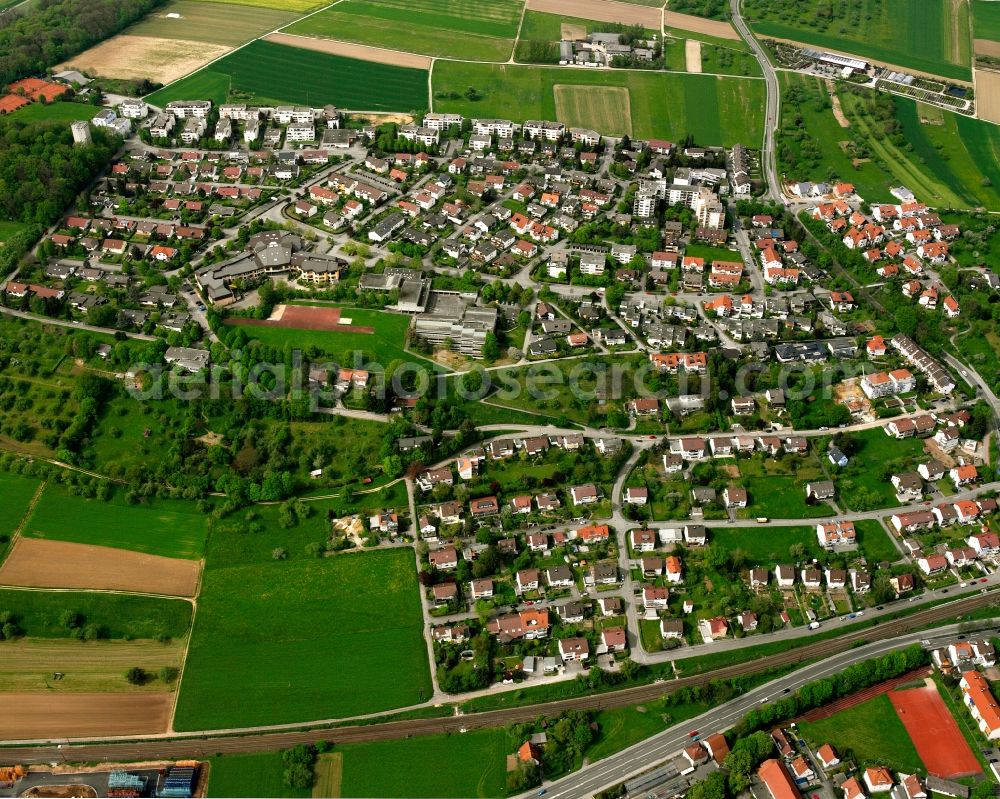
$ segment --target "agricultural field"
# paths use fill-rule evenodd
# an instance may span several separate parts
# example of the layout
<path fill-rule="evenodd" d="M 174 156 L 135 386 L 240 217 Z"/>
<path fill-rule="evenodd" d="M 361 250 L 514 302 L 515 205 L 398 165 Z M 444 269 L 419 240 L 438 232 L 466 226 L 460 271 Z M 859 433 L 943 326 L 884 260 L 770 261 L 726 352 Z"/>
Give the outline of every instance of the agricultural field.
<path fill-rule="evenodd" d="M 782 127 L 778 139 L 779 168 L 791 180 L 828 180 L 834 177 L 854 183 L 860 195 L 870 202 L 890 201 L 889 187 L 903 183 L 925 202 L 939 207 L 1000 209 L 1000 131 L 994 125 L 936 109 L 902 98 L 892 98 L 893 114 L 888 123 L 872 116 L 872 93 L 840 89 L 837 96 L 850 127 L 843 128 L 835 118 L 825 84 L 816 78 L 792 73 L 780 73 L 783 94 Z M 887 123 L 898 133 L 900 144 L 884 134 Z"/>
<path fill-rule="evenodd" d="M 142 692 L 81 692 L 77 693 L 35 692 L 7 692 L 0 695 L 6 711 L 0 715 L 0 739 L 4 740 L 69 738 L 84 737 L 108 737 L 120 735 L 149 735 L 167 733 L 174 694 L 162 691 Z"/>
<path fill-rule="evenodd" d="M 212 797 L 220 797 L 233 798 L 266 796 L 275 799 L 303 799 L 312 795 L 310 790 L 293 788 L 287 785 L 283 778 L 284 766 L 281 752 L 264 752 L 251 754 L 221 755 L 210 759 L 210 774 L 207 796 Z"/>
<path fill-rule="evenodd" d="M 40 482 L 38 478 L 11 473 L 0 472 L 0 528 L 0 541 L 4 537 L 8 537 L 17 529 L 29 507 L 30 503 L 38 488 Z M 0 543 L 0 553 L 5 545 Z"/>
<path fill-rule="evenodd" d="M 474 117 L 513 116 L 519 121 L 532 118 L 553 119 L 558 115 L 554 86 L 617 86 L 628 90 L 633 134 L 642 138 L 660 136 L 677 140 L 691 134 L 700 145 L 730 145 L 737 142 L 756 142 L 761 134 L 764 82 L 744 79 L 629 71 L 584 71 L 567 68 L 544 68 L 529 66 L 494 65 L 441 62 L 435 65 L 433 77 L 435 111 L 462 113 Z M 473 86 L 482 98 L 470 101 L 461 94 Z"/>
<path fill-rule="evenodd" d="M 511 56 L 522 7 L 522 0 L 500 0 L 486 4 L 470 0 L 347 0 L 284 29 L 287 33 L 338 39 L 407 52 L 415 52 L 430 56 L 491 61 L 505 61 Z"/>
<path fill-rule="evenodd" d="M 632 125 L 629 89 L 622 87 L 592 87 L 557 84 L 553 87 L 556 111 L 556 119 L 569 127 L 582 127 L 606 132 L 610 135 L 632 135 Z"/>
<path fill-rule="evenodd" d="M 431 691 L 413 554 L 409 548 L 315 558 L 276 559 L 271 555 L 236 560 L 226 557 L 227 545 L 216 546 L 214 534 L 177 708 L 175 728 L 187 730 L 288 722 L 366 714 L 417 703 L 430 697 Z M 271 547 L 282 546 L 281 531 L 267 530 L 246 537 L 272 535 Z M 248 534 L 234 531 L 219 539 Z"/>
<path fill-rule="evenodd" d="M 993 0 L 969 0 L 972 4 L 973 24 L 974 35 L 976 39 L 984 39 L 1000 43 L 1000 5 Z"/>
<path fill-rule="evenodd" d="M 90 628 L 103 639 L 138 639 L 181 638 L 186 634 L 191 622 L 191 606 L 189 602 L 181 600 L 91 592 L 64 592 L 33 590 L 0 589 L 0 611 L 13 614 L 17 624 L 26 635 L 35 638 L 63 638 L 76 636 L 77 627 L 68 627 L 66 623 L 67 611 L 80 617 L 79 629 Z"/>
<path fill-rule="evenodd" d="M 321 7 L 325 3 L 314 0 L 206 0 L 206 2 L 218 2 L 245 7 L 256 7 L 301 14 Z"/>
<path fill-rule="evenodd" d="M 703 73 L 743 76 L 758 76 L 762 74 L 759 64 L 754 56 L 747 52 L 728 46 L 722 46 L 710 44 L 701 44 L 701 64 Z"/>
<path fill-rule="evenodd" d="M 813 747 L 829 742 L 842 759 L 853 756 L 861 764 L 885 764 L 894 770 L 910 773 L 924 770 L 924 766 L 917 753 L 916 749 L 898 716 L 888 696 L 883 694 L 824 719 L 810 722 L 799 721 L 799 732 Z"/>
<path fill-rule="evenodd" d="M 126 79 L 148 79 L 158 83 L 169 83 L 193 72 L 212 60 L 230 51 L 228 46 L 197 41 L 122 34 L 100 43 L 60 65 L 60 69 L 75 69 L 103 77 Z"/>
<path fill-rule="evenodd" d="M 126 30 L 128 35 L 195 41 L 221 45 L 237 46 L 291 22 L 299 15 L 294 11 L 262 6 L 240 5 L 223 2 L 206 2 L 202 0 L 173 0 Z"/>
<path fill-rule="evenodd" d="M 330 103 L 342 108 L 369 111 L 411 111 L 425 108 L 427 104 L 427 73 L 423 70 L 373 63 L 265 41 L 255 41 L 205 68 L 150 95 L 147 100 L 156 105 L 163 105 L 172 100 L 199 96 L 221 104 L 232 91 L 261 103 L 319 105 Z"/>
<path fill-rule="evenodd" d="M 110 500 L 89 499 L 71 495 L 64 486 L 53 483 L 47 485 L 23 531 L 25 536 L 117 548 L 166 557 L 196 559 L 203 555 L 208 528 L 207 516 L 198 512 L 193 503 L 177 500 L 150 499 L 142 504 L 129 504 L 120 491 Z"/>
<path fill-rule="evenodd" d="M 335 755 L 342 756 L 340 792 L 325 795 L 360 797 L 496 797 L 505 795 L 505 758 L 519 743 L 510 740 L 503 728 L 470 732 L 462 735 L 443 735 L 418 737 L 413 739 L 338 746 Z M 393 768 L 384 768 L 390 762 Z"/>
<path fill-rule="evenodd" d="M 822 0 L 748 0 L 743 11 L 758 36 L 787 39 L 958 80 L 970 81 L 971 43 L 969 33 L 969 8 L 966 0 L 862 0 L 856 3 L 832 5 Z"/>
<path fill-rule="evenodd" d="M 158 642 L 149 640 L 133 641 L 81 641 L 65 639 L 24 638 L 2 644 L 3 657 L 0 661 L 0 683 L 4 691 L 89 692 L 131 692 L 172 690 L 173 682 L 159 678 L 163 669 L 179 670 L 182 664 L 184 646 L 182 641 Z M 140 685 L 129 684 L 124 675 L 132 667 L 142 668 L 150 678 Z M 54 673 L 63 674 L 58 680 L 51 679 Z"/>

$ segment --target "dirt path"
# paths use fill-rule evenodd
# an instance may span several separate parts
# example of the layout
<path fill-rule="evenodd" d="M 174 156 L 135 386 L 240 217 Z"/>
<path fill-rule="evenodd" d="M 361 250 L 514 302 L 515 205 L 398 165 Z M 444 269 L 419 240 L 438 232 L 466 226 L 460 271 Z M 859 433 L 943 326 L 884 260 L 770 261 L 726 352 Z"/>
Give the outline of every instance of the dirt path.
<path fill-rule="evenodd" d="M 336 40 L 315 38 L 284 33 L 270 33 L 263 40 L 314 51 L 354 58 L 371 62 L 423 69 L 429 69 L 433 60 L 426 56 Z"/>
<path fill-rule="evenodd" d="M 667 27 L 676 28 L 721 38 L 739 41 L 740 37 L 736 30 L 729 23 L 705 19 L 691 15 L 668 11 L 663 11 L 663 24 Z"/>
<path fill-rule="evenodd" d="M 832 106 L 833 114 L 839 124 L 842 128 L 848 128 L 851 126 L 849 121 L 843 111 L 839 97 L 836 92 L 836 87 L 835 82 L 829 79 L 825 81 Z"/>
<path fill-rule="evenodd" d="M 18 525 L 11 535 L 11 545 L 13 545 L 19 538 L 27 522 L 31 517 L 38 502 L 46 486 L 47 481 L 43 480 L 37 488 L 24 513 Z"/>
<path fill-rule="evenodd" d="M 702 73 L 702 61 L 701 42 L 693 39 L 687 39 L 685 42 L 685 49 L 686 71 L 690 73 Z"/>
<path fill-rule="evenodd" d="M 967 25 L 965 29 L 960 26 L 959 22 L 962 6 L 966 4 L 967 0 L 951 0 L 951 31 L 950 54 L 949 61 L 954 64 L 961 65 L 961 61 L 959 57 L 962 52 L 962 39 L 964 36 L 967 40 L 971 33 L 971 23 L 972 11 L 971 6 L 968 10 Z"/>

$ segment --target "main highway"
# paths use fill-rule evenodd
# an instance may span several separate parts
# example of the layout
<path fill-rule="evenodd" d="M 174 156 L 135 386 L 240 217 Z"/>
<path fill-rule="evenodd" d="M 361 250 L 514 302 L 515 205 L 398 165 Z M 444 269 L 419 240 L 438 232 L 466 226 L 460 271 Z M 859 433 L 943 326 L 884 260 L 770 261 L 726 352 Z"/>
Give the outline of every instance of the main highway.
<path fill-rule="evenodd" d="M 209 757 L 218 753 L 266 752 L 323 740 L 339 743 L 378 741 L 496 727 L 546 716 L 551 717 L 568 710 L 597 710 L 649 702 L 680 688 L 706 684 L 710 680 L 740 677 L 810 661 L 820 661 L 710 711 L 705 720 L 686 724 L 725 726 L 762 698 L 862 660 L 929 635 L 913 631 L 941 624 L 950 624 L 942 632 L 954 634 L 954 620 L 997 601 L 995 593 L 975 595 L 927 609 L 865 629 L 700 674 L 615 691 L 514 708 L 425 719 L 416 719 L 337 727 L 329 720 L 305 724 L 298 730 L 268 731 L 267 727 L 192 732 L 159 736 L 71 741 L 62 739 L 34 742 L 13 742 L 0 748 L 3 761 L 26 763 L 123 761 Z M 648 755 L 642 753 L 638 760 L 621 762 L 618 756 L 603 764 L 608 773 L 588 768 L 567 779 L 591 780 L 622 779 Z M 667 732 L 648 741 L 649 747 L 662 746 L 668 750 L 678 740 Z M 556 796 L 580 796 L 590 788 L 578 786 Z M 627 751 L 632 758 L 635 747 Z"/>

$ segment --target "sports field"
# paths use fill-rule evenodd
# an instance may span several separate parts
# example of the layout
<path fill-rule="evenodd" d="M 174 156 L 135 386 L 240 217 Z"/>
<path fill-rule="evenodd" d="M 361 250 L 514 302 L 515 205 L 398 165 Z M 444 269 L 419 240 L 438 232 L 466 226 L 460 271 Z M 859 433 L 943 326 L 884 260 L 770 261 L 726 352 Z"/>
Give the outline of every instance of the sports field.
<path fill-rule="evenodd" d="M 896 712 L 914 743 L 921 758 L 930 774 L 947 779 L 951 779 L 980 774 L 982 770 L 977 759 L 932 681 L 928 686 L 890 692 L 889 698 Z"/>
<path fill-rule="evenodd" d="M 247 5 L 236 5 L 225 2 L 206 2 L 202 0 L 175 0 L 151 13 L 139 22 L 127 29 L 127 33 L 131 35 L 204 42 L 214 44 L 236 46 L 280 27 L 294 20 L 299 15 L 293 11 Z"/>
<path fill-rule="evenodd" d="M 4 657 L 0 659 L 0 684 L 4 691 L 48 691 L 60 693 L 97 691 L 124 692 L 171 690 L 171 684 L 158 679 L 160 670 L 166 668 L 179 669 L 183 656 L 183 641 L 163 643 L 152 641 L 80 641 L 67 639 L 24 638 L 3 644 Z M 132 667 L 143 668 L 151 677 L 142 685 L 132 685 L 126 681 L 124 675 Z M 54 672 L 63 675 L 58 679 L 53 679 Z"/>
<path fill-rule="evenodd" d="M 755 33 L 761 36 L 788 39 L 959 80 L 970 81 L 971 43 L 969 32 L 969 9 L 967 0 L 862 0 L 849 4 L 832 4 L 823 0 L 747 0 L 744 11 Z"/>
<path fill-rule="evenodd" d="M 76 628 L 67 628 L 65 616 L 68 611 L 79 616 L 79 627 L 85 629 L 91 627 L 106 639 L 154 639 L 159 637 L 178 638 L 187 633 L 191 618 L 191 606 L 188 601 L 107 593 L 6 589 L 0 589 L 0 611 L 13 614 L 18 625 L 26 635 L 37 638 L 63 638 L 75 636 Z"/>
<path fill-rule="evenodd" d="M 556 112 L 556 120 L 570 127 L 588 128 L 605 132 L 611 135 L 632 135 L 632 126 L 629 90 L 623 87 L 590 87 L 556 84 L 553 88 Z"/>
<path fill-rule="evenodd" d="M 489 61 L 506 61 L 511 54 L 521 12 L 522 0 L 496 0 L 490 3 L 482 3 L 475 0 L 345 0 L 330 8 L 286 28 L 285 32 L 302 35 L 327 37 L 425 55 Z"/>
<path fill-rule="evenodd" d="M 366 328 L 372 330 L 318 330 L 279 326 L 241 326 L 241 330 L 247 337 L 283 351 L 288 347 L 306 350 L 312 347 L 342 366 L 358 363 L 375 363 L 387 367 L 394 360 L 423 360 L 418 356 L 405 351 L 406 332 L 410 321 L 408 316 L 364 309 L 341 309 L 343 319 L 351 319 L 351 327 Z"/>
<path fill-rule="evenodd" d="M 211 548 L 174 725 L 181 731 L 341 717 L 377 712 L 417 703 L 429 697 L 431 690 L 413 552 L 406 548 L 311 559 L 265 560 L 233 564 L 226 556 L 214 560 Z M 257 534 L 273 536 L 274 546 L 281 542 L 280 530 Z"/>
<path fill-rule="evenodd" d="M 939 207 L 1000 209 L 1000 130 L 994 125 L 946 112 L 902 98 L 894 98 L 895 114 L 905 145 L 901 146 L 885 135 L 883 126 L 865 109 L 871 95 L 841 90 L 838 95 L 850 127 L 842 128 L 834 116 L 825 84 L 817 78 L 788 72 L 779 73 L 783 93 L 782 130 L 778 138 L 778 157 L 781 170 L 792 180 L 827 180 L 831 174 L 853 183 L 867 202 L 890 201 L 889 187 L 902 184 L 913 190 L 922 201 Z M 857 142 L 864 157 L 857 159 L 850 143 Z M 811 168 L 797 169 L 803 153 Z M 829 146 L 816 146 L 815 142 L 825 142 Z"/>
<path fill-rule="evenodd" d="M 328 103 L 347 109 L 370 111 L 410 111 L 427 106 L 427 71 L 374 63 L 263 41 L 255 41 L 205 68 L 154 93 L 147 98 L 152 104 L 161 106 L 172 100 L 194 97 L 210 99 L 217 103 L 226 101 L 230 89 L 251 96 L 257 103 L 296 104 L 320 106 Z"/>
<path fill-rule="evenodd" d="M 404 740 L 338 746 L 336 752 L 342 756 L 340 792 L 326 795 L 360 797 L 426 797 L 431 798 L 496 797 L 505 795 L 505 756 L 519 744 L 510 740 L 503 729 L 474 731 L 461 735 L 427 736 Z M 383 768 L 385 763 L 392 763 L 392 769 Z"/>
<path fill-rule="evenodd" d="M 799 721 L 799 732 L 814 748 L 828 742 L 843 760 L 853 756 L 859 761 L 859 765 L 881 763 L 895 770 L 910 773 L 924 771 L 924 766 L 905 728 L 899 718 L 888 696 L 882 694 L 872 699 L 839 712 L 828 718 L 816 721 Z"/>
<path fill-rule="evenodd" d="M 129 504 L 120 494 L 107 501 L 72 496 L 61 484 L 48 483 L 23 531 L 25 536 L 118 548 L 167 557 L 197 559 L 203 555 L 208 526 L 207 516 L 198 512 L 193 503 L 177 500 L 150 499 L 142 504 Z"/>
<path fill-rule="evenodd" d="M 754 143 L 759 140 L 763 123 L 764 87 L 762 80 L 630 71 L 585 71 L 568 68 L 545 68 L 521 65 L 495 65 L 440 62 L 435 65 L 433 81 L 435 111 L 456 112 L 475 117 L 513 117 L 517 122 L 529 119 L 553 119 L 557 115 L 554 86 L 621 87 L 628 91 L 633 134 L 645 138 L 656 136 L 678 140 L 690 134 L 701 145 L 731 145 L 738 142 Z M 472 102 L 464 97 L 452 99 L 450 93 L 462 94 L 471 85 L 483 98 Z"/>

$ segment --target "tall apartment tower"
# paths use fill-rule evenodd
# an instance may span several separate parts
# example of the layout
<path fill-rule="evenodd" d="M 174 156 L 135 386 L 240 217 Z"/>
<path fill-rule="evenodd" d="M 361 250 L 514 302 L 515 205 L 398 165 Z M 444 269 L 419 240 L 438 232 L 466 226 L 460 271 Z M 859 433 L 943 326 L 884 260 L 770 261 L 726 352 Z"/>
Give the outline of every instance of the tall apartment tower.
<path fill-rule="evenodd" d="M 71 124 L 71 127 L 74 143 L 79 146 L 85 146 L 92 144 L 92 138 L 90 129 L 90 125 L 88 121 L 76 121 Z"/>

